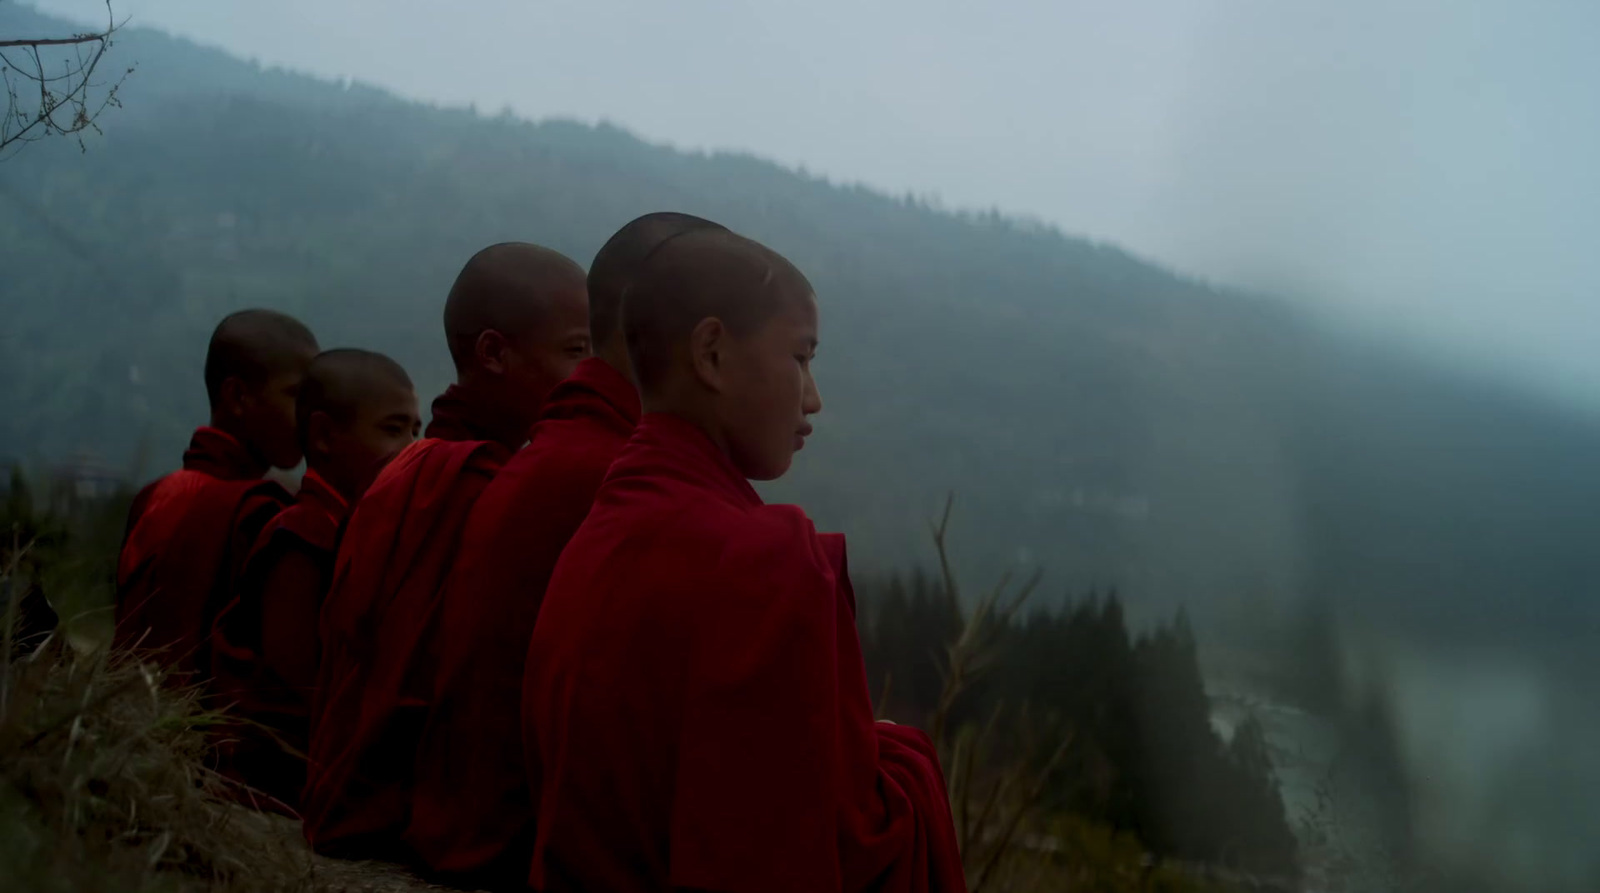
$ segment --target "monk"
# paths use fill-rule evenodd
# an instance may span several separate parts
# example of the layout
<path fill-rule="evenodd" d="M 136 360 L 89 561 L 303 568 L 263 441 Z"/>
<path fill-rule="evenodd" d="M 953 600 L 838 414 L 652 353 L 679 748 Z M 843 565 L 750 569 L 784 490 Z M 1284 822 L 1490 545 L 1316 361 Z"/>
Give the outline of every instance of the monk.
<path fill-rule="evenodd" d="M 805 276 L 770 249 L 729 233 L 699 230 L 667 241 L 649 258 L 624 303 L 624 330 L 645 413 L 553 573 L 527 654 L 523 709 L 527 761 L 539 814 L 529 882 L 535 889 L 633 891 L 962 891 L 964 884 L 944 783 L 933 745 L 921 731 L 873 721 L 842 537 L 820 535 L 798 507 L 765 505 L 748 482 L 784 475 L 822 405 L 809 367 L 817 344 L 817 306 Z"/>
<path fill-rule="evenodd" d="M 404 369 L 389 357 L 363 350 L 341 349 L 321 353 L 309 367 L 297 399 L 297 429 L 307 468 L 294 504 L 275 517 L 260 534 L 236 586 L 236 597 L 219 618 L 213 636 L 215 681 L 222 700 L 233 703 L 233 713 L 249 721 L 233 731 L 231 746 L 225 747 L 224 769 L 238 780 L 287 808 L 294 808 L 304 785 L 309 719 L 318 659 L 317 631 L 321 606 L 330 584 L 339 533 L 351 506 L 362 496 L 382 468 L 417 437 L 421 424 L 414 388 Z"/>
<path fill-rule="evenodd" d="M 295 398 L 306 370 L 319 350 L 315 337 L 301 322 L 279 312 L 255 309 L 233 313 L 220 322 L 210 340 L 203 373 L 210 404 L 210 425 L 195 430 L 181 468 L 144 488 L 135 498 L 118 564 L 114 644 L 149 651 L 185 681 L 202 681 L 209 675 L 209 635 L 217 614 L 231 598 L 231 583 L 260 531 L 291 499 L 279 484 L 262 480 L 269 468 L 291 469 L 301 461 L 295 426 Z"/>
<path fill-rule="evenodd" d="M 691 215 L 658 213 L 635 219 L 616 233 L 599 251 L 588 272 L 589 326 L 595 356 L 580 362 L 572 376 L 552 392 L 526 446 L 488 484 L 469 517 L 458 558 L 444 592 L 436 635 L 439 663 L 429 719 L 418 754 L 412 816 L 406 839 L 424 867 L 461 885 L 520 889 L 525 885 L 532 846 L 533 809 L 529 801 L 521 740 L 520 705 L 524 660 L 543 593 L 558 556 L 588 512 L 604 474 L 629 437 L 640 414 L 639 396 L 631 379 L 620 319 L 622 295 L 645 256 L 663 241 L 681 233 L 718 225 Z"/>
<path fill-rule="evenodd" d="M 332 584 L 320 617 L 321 654 L 305 788 L 300 802 L 305 834 L 315 849 L 328 854 L 409 859 L 400 841 L 409 819 L 416 749 L 433 689 L 433 655 L 423 634 L 433 626 L 442 585 L 458 549 L 468 512 L 494 474 L 523 442 L 546 396 L 590 351 L 584 271 L 554 251 L 521 242 L 487 247 L 467 261 L 446 299 L 444 326 L 458 381 L 436 400 L 425 436 L 387 465 L 352 513 L 339 547 Z"/>

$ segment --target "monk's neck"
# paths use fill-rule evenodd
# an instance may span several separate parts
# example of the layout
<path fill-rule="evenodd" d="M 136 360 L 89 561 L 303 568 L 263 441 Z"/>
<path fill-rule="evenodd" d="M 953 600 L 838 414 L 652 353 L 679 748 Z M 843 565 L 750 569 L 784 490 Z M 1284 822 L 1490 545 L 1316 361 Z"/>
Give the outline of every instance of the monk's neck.
<path fill-rule="evenodd" d="M 669 398 L 642 396 L 642 408 L 645 413 L 657 413 L 673 416 L 689 423 L 700 430 L 724 456 L 730 456 L 729 439 L 713 414 L 689 401 L 676 401 Z"/>
<path fill-rule="evenodd" d="M 487 440 L 499 442 L 512 449 L 519 447 L 525 440 L 532 423 L 523 410 L 505 391 L 504 386 L 491 386 L 473 378 L 464 378 L 444 391 L 432 404 L 432 420 L 425 435 L 449 440 Z"/>
<path fill-rule="evenodd" d="M 303 478 L 302 488 L 308 483 L 320 486 L 348 504 L 358 501 L 364 490 L 364 482 L 356 479 L 350 474 L 339 468 L 333 463 L 320 460 L 314 462 L 308 455 L 307 460 L 307 475 Z"/>
<path fill-rule="evenodd" d="M 608 365 L 629 381 L 633 380 L 631 363 L 627 354 L 625 342 L 620 338 L 614 338 L 608 343 L 595 347 L 594 356 Z"/>
<path fill-rule="evenodd" d="M 212 413 L 208 426 L 227 435 L 236 441 L 239 452 L 233 459 L 247 477 L 263 477 L 272 467 L 271 463 L 253 447 L 237 420 Z"/>

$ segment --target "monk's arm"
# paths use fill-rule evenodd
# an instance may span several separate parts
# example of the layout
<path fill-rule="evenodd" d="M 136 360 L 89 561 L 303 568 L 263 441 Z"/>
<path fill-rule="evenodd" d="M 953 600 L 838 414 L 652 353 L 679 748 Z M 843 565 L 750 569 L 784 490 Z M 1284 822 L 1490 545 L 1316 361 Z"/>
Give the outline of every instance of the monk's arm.
<path fill-rule="evenodd" d="M 833 674 L 831 596 L 814 569 L 782 551 L 736 548 L 710 584 L 718 593 L 702 602 L 704 613 L 688 621 L 698 635 L 686 690 L 671 830 L 671 880 L 675 887 L 734 893 L 806 891 L 839 888 L 835 807 L 839 787 L 832 744 L 837 722 Z"/>
<path fill-rule="evenodd" d="M 262 594 L 262 651 L 265 664 L 291 688 L 309 690 L 316 682 L 318 655 L 318 617 L 327 581 L 322 566 L 301 548 L 285 549 L 264 575 Z"/>
<path fill-rule="evenodd" d="M 234 519 L 225 571 L 235 580 L 243 573 L 245 564 L 269 524 L 282 512 L 292 504 L 292 500 L 282 488 L 271 482 L 263 482 L 245 496 Z"/>

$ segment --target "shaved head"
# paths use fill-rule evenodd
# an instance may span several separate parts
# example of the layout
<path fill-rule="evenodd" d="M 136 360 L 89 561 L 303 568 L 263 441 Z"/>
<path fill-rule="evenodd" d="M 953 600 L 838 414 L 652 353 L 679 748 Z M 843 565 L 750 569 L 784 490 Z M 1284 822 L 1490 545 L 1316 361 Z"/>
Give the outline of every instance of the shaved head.
<path fill-rule="evenodd" d="M 491 330 L 514 340 L 526 336 L 547 323 L 554 304 L 575 293 L 585 294 L 585 273 L 576 263 L 555 251 L 532 244 L 511 242 L 493 245 L 476 253 L 462 269 L 449 292 L 444 311 L 444 325 L 452 358 L 459 374 L 476 365 L 475 347 L 480 336 Z"/>
<path fill-rule="evenodd" d="M 639 217 L 620 228 L 602 247 L 592 261 L 587 279 L 591 337 L 596 348 L 609 342 L 619 333 L 623 296 L 652 252 L 665 241 L 688 232 L 700 230 L 725 231 L 725 227 L 706 219 L 687 214 L 672 212 L 656 212 Z"/>
<path fill-rule="evenodd" d="M 750 335 L 781 312 L 812 298 L 812 286 L 802 273 L 786 259 L 759 243 L 719 228 L 688 231 L 660 243 L 640 266 L 639 274 L 624 301 L 623 326 L 629 355 L 640 390 L 648 392 L 668 373 L 675 349 L 687 342 L 693 329 L 704 319 L 716 317 L 735 338 Z"/>
<path fill-rule="evenodd" d="M 293 317 L 272 310 L 251 309 L 231 313 L 218 324 L 210 340 L 205 363 L 204 378 L 209 400 L 215 409 L 222 397 L 223 384 L 230 378 L 240 379 L 250 388 L 261 388 L 274 374 L 301 370 L 318 351 L 317 341 L 309 329 Z"/>
<path fill-rule="evenodd" d="M 297 425 L 303 445 L 312 413 L 323 412 L 342 423 L 355 417 L 363 406 L 397 393 L 414 393 L 414 386 L 406 371 L 395 361 L 380 353 L 356 349 L 333 349 L 320 354 L 311 363 L 302 382 L 296 405 Z"/>
<path fill-rule="evenodd" d="M 347 498 L 353 500 L 363 494 L 385 464 L 412 442 L 422 426 L 413 385 L 405 370 L 389 357 L 362 349 L 336 349 L 319 354 L 308 368 L 296 402 L 297 434 L 309 468 Z"/>

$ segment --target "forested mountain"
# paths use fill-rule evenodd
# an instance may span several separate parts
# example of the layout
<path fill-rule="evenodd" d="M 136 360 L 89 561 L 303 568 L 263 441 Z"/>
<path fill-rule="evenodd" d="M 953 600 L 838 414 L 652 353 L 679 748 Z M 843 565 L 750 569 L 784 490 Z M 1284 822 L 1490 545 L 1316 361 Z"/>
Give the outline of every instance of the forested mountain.
<path fill-rule="evenodd" d="M 53 460 L 85 449 L 148 476 L 174 464 L 190 427 L 205 416 L 199 369 L 207 332 L 223 312 L 259 304 L 302 315 L 327 345 L 363 345 L 396 355 L 430 397 L 450 376 L 439 320 L 442 297 L 464 258 L 490 241 L 525 238 L 587 260 L 616 225 L 646 210 L 681 209 L 711 217 L 774 246 L 807 270 L 819 293 L 824 336 L 817 368 L 826 406 L 814 442 L 772 495 L 804 503 L 824 526 L 849 532 L 858 568 L 889 568 L 927 559 L 925 520 L 955 491 L 954 549 L 961 566 L 981 576 L 1010 565 L 1043 565 L 1052 592 L 1116 584 L 1134 612 L 1315 594 L 1471 619 L 1514 595 L 1524 616 L 1591 618 L 1600 558 L 1600 423 L 1318 329 L 1285 304 L 1196 283 L 1115 249 L 995 215 L 952 214 L 862 188 L 837 185 L 742 155 L 685 153 L 650 144 L 612 126 L 527 121 L 409 103 L 377 90 L 274 71 L 150 31 L 127 30 L 115 46 L 117 64 L 138 64 L 98 139 L 37 144 L 0 164 L 0 457 Z M 9 30 L 44 30 L 37 13 L 5 3 L 0 18 Z"/>
<path fill-rule="evenodd" d="M 1600 718 L 1591 694 L 1600 683 L 1600 419 L 1325 327 L 1286 302 L 1195 282 L 1117 249 L 995 214 L 957 214 L 734 154 L 687 153 L 651 144 L 613 126 L 519 119 L 411 103 L 379 90 L 275 71 L 151 31 L 130 28 L 115 42 L 113 65 L 137 64 L 99 138 L 41 142 L 0 162 L 0 458 L 49 465 L 86 452 L 144 478 L 175 465 L 189 430 L 206 416 L 200 369 L 208 332 L 223 313 L 270 305 L 303 316 L 327 346 L 371 346 L 403 361 L 427 399 L 451 377 L 439 319 L 444 294 L 463 260 L 488 242 L 540 241 L 585 263 L 616 226 L 647 210 L 679 209 L 718 219 L 790 256 L 816 284 L 824 332 L 817 370 L 826 408 L 793 474 L 767 489 L 849 536 L 858 575 L 930 562 L 926 523 L 954 490 L 953 557 L 970 593 L 1006 566 L 1048 571 L 1037 602 L 1115 588 L 1129 614 L 1104 641 L 1119 644 L 1186 603 L 1206 651 L 1224 630 L 1260 649 L 1305 658 L 1276 607 L 1310 599 L 1380 644 L 1407 642 L 1394 695 L 1405 761 L 1428 770 L 1416 807 L 1420 826 L 1462 820 L 1432 842 L 1477 857 L 1492 838 L 1523 889 L 1584 889 L 1590 858 Z M 1061 654 L 1057 671 L 1028 675 L 1034 656 L 1058 651 L 1092 615 L 1072 608 L 1016 626 L 1013 684 L 1058 700 L 1093 661 Z M 73 31 L 12 2 L 0 2 L 0 34 Z M 1111 697 L 1064 706 L 1091 713 Z"/>

